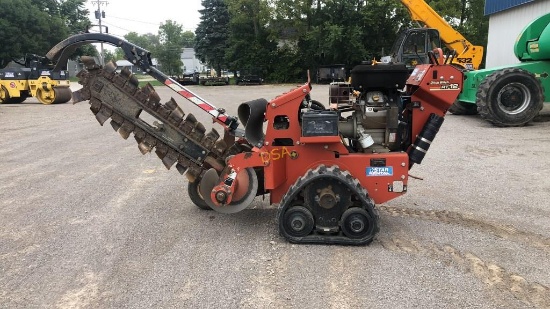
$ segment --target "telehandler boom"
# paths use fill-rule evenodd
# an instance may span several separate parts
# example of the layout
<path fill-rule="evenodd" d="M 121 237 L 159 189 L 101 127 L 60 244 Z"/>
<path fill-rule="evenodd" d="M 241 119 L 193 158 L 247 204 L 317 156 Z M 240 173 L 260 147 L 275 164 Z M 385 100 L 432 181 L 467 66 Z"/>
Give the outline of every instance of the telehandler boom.
<path fill-rule="evenodd" d="M 401 0 L 401 3 L 408 9 L 412 19 L 423 24 L 427 27 L 437 29 L 441 39 L 445 45 L 450 50 L 455 50 L 458 56 L 452 61 L 468 70 L 478 70 L 483 59 L 484 47 L 474 45 L 469 41 L 459 32 L 452 27 L 434 10 L 423 0 Z"/>
<path fill-rule="evenodd" d="M 425 27 L 408 29 L 400 33 L 400 34 L 394 43 L 389 56 L 382 57 L 381 61 L 387 63 L 404 63 L 412 70 L 417 64 L 428 63 L 429 59 L 428 52 L 434 49 L 442 46 L 441 41 L 451 51 L 455 51 L 456 54 L 451 63 L 466 70 L 474 70 L 479 68 L 483 58 L 484 47 L 474 45 L 470 42 L 460 33 L 453 28 L 436 12 L 423 0 L 401 0 L 401 2 L 409 11 L 412 20 L 420 23 Z"/>

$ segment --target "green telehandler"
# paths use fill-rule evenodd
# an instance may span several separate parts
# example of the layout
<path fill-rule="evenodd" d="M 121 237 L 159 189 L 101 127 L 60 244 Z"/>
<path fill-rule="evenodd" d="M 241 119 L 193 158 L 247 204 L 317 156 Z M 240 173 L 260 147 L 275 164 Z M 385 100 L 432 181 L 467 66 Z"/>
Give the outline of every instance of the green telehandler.
<path fill-rule="evenodd" d="M 474 114 L 478 112 L 482 118 L 497 126 L 506 127 L 523 126 L 536 117 L 546 101 L 550 100 L 550 13 L 536 19 L 526 26 L 517 38 L 514 50 L 515 54 L 521 63 L 500 67 L 471 71 L 464 74 L 465 79 L 462 92 L 452 107 L 459 110 L 458 114 Z"/>

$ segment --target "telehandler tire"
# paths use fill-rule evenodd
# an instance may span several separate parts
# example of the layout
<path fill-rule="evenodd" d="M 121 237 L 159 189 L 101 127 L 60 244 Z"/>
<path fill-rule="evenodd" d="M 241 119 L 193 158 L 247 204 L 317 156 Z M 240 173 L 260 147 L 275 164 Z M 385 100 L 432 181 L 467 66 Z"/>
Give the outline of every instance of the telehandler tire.
<path fill-rule="evenodd" d="M 543 89 L 540 81 L 536 79 L 534 74 L 525 70 L 517 68 L 508 68 L 496 71 L 487 76 L 483 82 L 479 86 L 476 97 L 476 102 L 480 116 L 496 126 L 503 127 L 512 127 L 523 126 L 532 120 L 539 112 L 542 108 L 544 102 Z"/>
<path fill-rule="evenodd" d="M 456 115 L 478 115 L 477 106 L 478 105 L 456 100 L 453 104 L 449 109 L 448 111 L 453 114 Z"/>
<path fill-rule="evenodd" d="M 314 110 L 326 110 L 326 107 L 320 102 L 316 100 L 311 100 L 311 108 Z"/>
<path fill-rule="evenodd" d="M 199 189 L 200 179 L 198 179 L 193 182 L 189 182 L 188 185 L 188 194 L 190 198 L 193 203 L 194 204 L 201 209 L 206 210 L 212 210 L 212 209 L 204 200 L 199 191 Z"/>

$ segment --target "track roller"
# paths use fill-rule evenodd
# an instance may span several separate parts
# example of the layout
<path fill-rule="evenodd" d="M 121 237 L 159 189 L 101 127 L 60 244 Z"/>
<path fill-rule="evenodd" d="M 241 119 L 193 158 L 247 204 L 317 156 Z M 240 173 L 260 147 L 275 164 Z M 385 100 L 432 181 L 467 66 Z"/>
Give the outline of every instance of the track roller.
<path fill-rule="evenodd" d="M 283 219 L 283 223 L 284 227 L 288 234 L 294 237 L 304 237 L 310 234 L 315 226 L 313 216 L 310 210 L 305 207 L 301 206 L 291 206 L 284 214 Z"/>
<path fill-rule="evenodd" d="M 353 239 L 362 239 L 373 233 L 376 226 L 374 220 L 365 209 L 358 207 L 352 207 L 345 211 L 342 216 L 340 225 L 342 231 L 348 238 Z"/>

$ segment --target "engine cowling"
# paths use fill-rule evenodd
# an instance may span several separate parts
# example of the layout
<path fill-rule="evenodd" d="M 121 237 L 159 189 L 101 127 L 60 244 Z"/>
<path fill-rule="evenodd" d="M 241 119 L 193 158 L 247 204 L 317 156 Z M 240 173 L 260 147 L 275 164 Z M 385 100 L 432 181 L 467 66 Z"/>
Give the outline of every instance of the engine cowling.
<path fill-rule="evenodd" d="M 398 119 L 401 108 L 401 91 L 404 87 L 409 73 L 405 65 L 389 64 L 377 64 L 373 65 L 358 65 L 351 72 L 351 83 L 331 83 L 330 88 L 330 98 L 331 108 L 337 109 L 342 113 L 338 126 L 340 133 L 351 141 L 349 146 L 356 151 L 373 151 L 380 152 L 397 150 L 400 146 L 400 139 L 398 135 Z"/>

